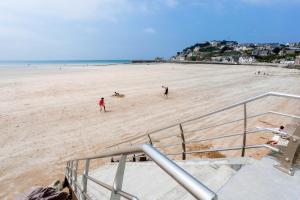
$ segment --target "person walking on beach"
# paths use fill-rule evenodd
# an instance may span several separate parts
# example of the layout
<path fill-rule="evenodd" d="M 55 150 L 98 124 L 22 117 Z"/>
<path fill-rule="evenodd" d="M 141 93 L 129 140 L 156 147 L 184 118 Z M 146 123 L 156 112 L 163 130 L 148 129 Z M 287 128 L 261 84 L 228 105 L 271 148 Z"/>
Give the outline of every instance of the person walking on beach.
<path fill-rule="evenodd" d="M 168 97 L 168 87 L 164 86 L 161 87 L 165 89 L 164 96 Z"/>
<path fill-rule="evenodd" d="M 103 107 L 104 111 L 105 113 L 106 111 L 105 105 L 104 98 L 102 97 L 99 102 L 100 110 L 101 113 Z"/>

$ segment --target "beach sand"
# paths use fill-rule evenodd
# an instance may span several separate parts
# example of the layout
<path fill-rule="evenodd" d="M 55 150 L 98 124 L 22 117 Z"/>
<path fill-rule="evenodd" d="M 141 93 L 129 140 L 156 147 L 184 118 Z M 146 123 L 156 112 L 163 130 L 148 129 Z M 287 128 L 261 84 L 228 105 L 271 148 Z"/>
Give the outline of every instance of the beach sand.
<path fill-rule="evenodd" d="M 253 96 L 272 91 L 296 94 L 300 95 L 300 71 L 273 67 L 229 65 L 222 65 L 144 64 L 122 64 L 110 66 L 81 66 L 73 67 L 68 66 L 61 68 L 54 66 L 29 67 L 17 68 L 0 68 L 0 199 L 11 199 L 20 193 L 35 185 L 48 185 L 55 180 L 63 177 L 66 161 L 73 158 L 100 153 L 106 147 L 130 137 L 144 134 L 149 131 L 188 119 Z M 271 110 L 285 112 L 291 114 L 300 114 L 298 101 L 279 98 L 267 98 L 255 104 L 249 104 L 248 109 L 249 115 Z M 239 118 L 243 116 L 242 109 L 238 108 L 209 119 L 201 120 L 191 125 L 184 126 L 185 131 L 191 131 L 217 122 Z M 274 119 L 269 116 L 258 118 L 248 123 L 249 130 L 258 125 L 272 127 L 277 127 L 282 124 L 292 126 L 297 122 L 283 118 Z M 239 132 L 242 130 L 242 123 L 203 132 L 192 132 L 186 137 L 190 139 L 214 135 Z M 270 138 L 270 134 L 258 134 L 249 138 L 248 143 L 266 142 Z M 229 146 L 241 144 L 241 138 L 230 138 L 226 144 L 216 141 L 213 145 Z M 98 102 L 100 97 L 105 97 L 107 113 L 99 112 Z M 258 157 L 262 155 L 267 151 L 252 151 L 247 152 L 247 156 Z M 169 86 L 169 97 L 165 99 L 161 85 Z M 124 94 L 125 98 L 116 98 L 111 96 L 116 91 Z M 260 76 L 253 74 L 259 70 L 266 72 L 268 76 Z M 164 134 L 178 134 L 178 130 L 169 129 Z M 173 148 L 165 151 L 178 151 L 182 150 Z M 236 152 L 231 155 L 240 155 Z M 154 137 L 160 137 L 161 133 Z"/>

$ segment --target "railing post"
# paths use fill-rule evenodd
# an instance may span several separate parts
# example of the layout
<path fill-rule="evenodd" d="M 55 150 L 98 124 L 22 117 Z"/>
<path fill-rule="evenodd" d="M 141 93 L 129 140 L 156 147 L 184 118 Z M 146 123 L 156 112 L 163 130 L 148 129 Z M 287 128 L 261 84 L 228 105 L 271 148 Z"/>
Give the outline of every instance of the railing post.
<path fill-rule="evenodd" d="M 246 144 L 247 140 L 246 142 L 247 137 L 246 139 L 247 131 L 247 110 L 246 103 L 243 104 L 244 110 L 244 121 L 243 126 L 244 124 L 243 133 L 243 140 L 242 149 L 241 156 L 244 157 L 245 155 L 245 150 Z"/>
<path fill-rule="evenodd" d="M 73 167 L 73 184 L 74 192 L 77 193 L 77 184 L 76 186 L 77 180 L 77 174 L 78 164 L 78 160 L 74 160 L 76 161 L 72 161 L 74 162 Z"/>
<path fill-rule="evenodd" d="M 123 179 L 124 175 L 126 160 L 127 155 L 122 155 L 118 165 L 118 167 L 114 181 L 113 186 L 113 190 L 111 194 L 110 200 L 120 200 L 120 194 L 119 196 L 118 191 L 122 190 Z"/>
<path fill-rule="evenodd" d="M 85 160 L 85 164 L 84 173 L 82 177 L 83 193 L 85 193 L 86 195 L 87 191 L 87 178 L 89 171 L 89 169 L 90 159 L 86 159 L 88 160 Z M 86 198 L 84 194 L 83 195 L 83 200 L 87 199 Z"/>
<path fill-rule="evenodd" d="M 185 138 L 183 129 L 182 124 L 179 124 L 180 131 L 182 142 L 182 151 L 183 149 L 182 156 L 182 160 L 186 160 L 186 151 Z"/>
<path fill-rule="evenodd" d="M 150 136 L 150 134 L 147 135 L 149 139 L 149 143 L 152 147 L 153 145 L 153 144 L 152 140 Z"/>
<path fill-rule="evenodd" d="M 73 180 L 72 182 L 73 176 L 73 161 L 70 161 L 69 176 L 70 174 L 69 178 L 70 177 L 69 179 L 70 183 L 69 183 L 71 187 L 73 184 Z"/>
<path fill-rule="evenodd" d="M 69 179 L 69 160 L 67 163 L 65 174 L 66 178 Z"/>

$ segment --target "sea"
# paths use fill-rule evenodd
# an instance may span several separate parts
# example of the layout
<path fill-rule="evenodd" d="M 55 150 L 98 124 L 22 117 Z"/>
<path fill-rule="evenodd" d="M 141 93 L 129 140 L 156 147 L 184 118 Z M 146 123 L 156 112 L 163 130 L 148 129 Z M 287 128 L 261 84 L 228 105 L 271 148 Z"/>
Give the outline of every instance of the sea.
<path fill-rule="evenodd" d="M 12 66 L 19 67 L 38 66 L 48 66 L 50 65 L 61 66 L 88 65 L 103 65 L 118 64 L 122 64 L 131 63 L 131 60 L 19 60 L 15 61 L 9 60 L 11 61 L 0 61 L 0 67 L 5 67 Z"/>

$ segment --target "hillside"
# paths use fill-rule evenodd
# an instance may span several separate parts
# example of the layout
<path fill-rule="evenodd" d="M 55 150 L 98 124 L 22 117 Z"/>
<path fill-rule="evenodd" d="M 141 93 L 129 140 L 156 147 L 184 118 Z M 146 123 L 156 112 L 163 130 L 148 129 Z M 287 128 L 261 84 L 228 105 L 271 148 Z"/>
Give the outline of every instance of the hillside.
<path fill-rule="evenodd" d="M 265 62 L 271 63 L 294 64 L 298 64 L 300 59 L 299 57 L 300 53 L 300 43 L 289 43 L 285 44 L 275 43 L 248 43 L 240 44 L 235 41 L 217 41 L 211 41 L 202 43 L 198 43 L 184 49 L 171 58 L 171 60 L 178 61 L 206 61 L 230 63 L 242 63 Z"/>

